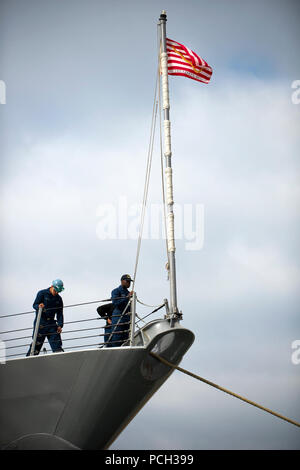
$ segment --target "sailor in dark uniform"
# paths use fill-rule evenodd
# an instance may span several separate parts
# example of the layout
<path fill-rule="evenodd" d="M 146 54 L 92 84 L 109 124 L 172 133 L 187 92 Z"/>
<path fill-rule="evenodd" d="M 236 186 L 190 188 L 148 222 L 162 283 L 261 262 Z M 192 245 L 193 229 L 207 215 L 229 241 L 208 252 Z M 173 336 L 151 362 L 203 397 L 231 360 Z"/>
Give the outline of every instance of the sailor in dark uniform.
<path fill-rule="evenodd" d="M 130 315 L 127 313 L 130 312 L 130 305 L 129 301 L 132 294 L 128 289 L 132 280 L 129 274 L 126 274 L 121 277 L 121 285 L 112 291 L 111 296 L 112 301 L 114 308 L 112 315 L 111 333 L 109 341 L 106 347 L 116 347 L 121 346 L 123 342 L 127 340 L 129 336 L 129 332 L 130 324 Z"/>
<path fill-rule="evenodd" d="M 112 317 L 112 312 L 113 314 L 114 307 L 112 303 L 108 303 L 110 304 L 105 304 L 97 308 L 97 311 L 100 316 L 101 317 L 106 320 L 106 324 L 104 327 L 104 344 L 101 344 L 100 347 L 105 347 L 105 346 L 109 340 L 111 331 Z"/>
<path fill-rule="evenodd" d="M 43 308 L 40 321 L 40 325 L 37 337 L 35 348 L 34 355 L 38 355 L 45 340 L 46 336 L 53 352 L 63 352 L 61 338 L 60 334 L 62 330 L 64 321 L 63 314 L 63 302 L 59 292 L 64 291 L 63 283 L 60 279 L 56 279 L 49 288 L 39 291 L 34 302 L 33 307 L 36 311 L 36 316 L 33 327 L 33 337 L 39 308 Z M 30 346 L 26 356 L 30 356 L 31 345 Z M 56 314 L 56 320 L 54 319 Z"/>

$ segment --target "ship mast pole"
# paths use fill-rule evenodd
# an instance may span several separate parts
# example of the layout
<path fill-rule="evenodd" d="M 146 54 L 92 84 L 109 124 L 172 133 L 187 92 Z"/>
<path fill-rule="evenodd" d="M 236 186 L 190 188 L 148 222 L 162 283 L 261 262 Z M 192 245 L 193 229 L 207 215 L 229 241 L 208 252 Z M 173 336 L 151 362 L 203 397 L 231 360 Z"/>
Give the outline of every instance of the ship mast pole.
<path fill-rule="evenodd" d="M 166 43 L 166 24 L 167 18 L 166 11 L 162 10 L 159 21 L 161 33 L 161 49 L 160 60 L 162 80 L 162 93 L 164 120 L 164 143 L 165 167 L 166 189 L 167 221 L 167 236 L 168 256 L 169 268 L 170 290 L 170 314 L 178 314 L 177 299 L 176 274 L 175 251 L 174 217 L 173 207 L 174 205 L 173 192 L 173 184 L 171 159 L 172 155 L 171 148 L 170 110 L 169 93 L 168 68 L 168 59 Z"/>

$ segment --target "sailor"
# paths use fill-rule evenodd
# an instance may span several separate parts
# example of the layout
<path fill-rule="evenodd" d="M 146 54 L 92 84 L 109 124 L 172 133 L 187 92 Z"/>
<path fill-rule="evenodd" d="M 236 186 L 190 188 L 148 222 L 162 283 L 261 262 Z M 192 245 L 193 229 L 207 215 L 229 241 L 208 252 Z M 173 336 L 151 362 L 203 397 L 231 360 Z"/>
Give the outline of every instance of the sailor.
<path fill-rule="evenodd" d="M 132 281 L 132 280 L 129 274 L 124 274 L 121 278 L 121 285 L 112 291 L 111 296 L 112 301 L 114 308 L 112 315 L 111 333 L 107 347 L 117 347 L 122 345 L 122 343 L 128 339 L 129 335 L 130 320 L 130 316 L 128 313 L 130 310 L 130 304 L 129 300 L 133 293 L 128 290 Z"/>
<path fill-rule="evenodd" d="M 59 293 L 64 290 L 63 281 L 59 279 L 55 279 L 52 283 L 50 287 L 39 291 L 34 302 L 33 307 L 36 311 L 36 317 L 33 326 L 33 338 L 39 308 L 43 308 L 41 316 L 40 324 L 35 347 L 34 355 L 38 355 L 41 349 L 46 336 L 53 352 L 63 352 L 62 345 L 61 336 L 60 334 L 62 330 L 64 321 L 63 314 L 63 302 Z M 31 345 L 26 355 L 30 356 Z"/>
<path fill-rule="evenodd" d="M 105 347 L 105 346 L 109 339 L 111 331 L 112 318 L 112 314 L 114 309 L 114 305 L 111 303 L 97 307 L 97 312 L 100 316 L 101 317 L 106 320 L 106 324 L 104 327 L 104 345 L 100 345 L 100 347 Z"/>

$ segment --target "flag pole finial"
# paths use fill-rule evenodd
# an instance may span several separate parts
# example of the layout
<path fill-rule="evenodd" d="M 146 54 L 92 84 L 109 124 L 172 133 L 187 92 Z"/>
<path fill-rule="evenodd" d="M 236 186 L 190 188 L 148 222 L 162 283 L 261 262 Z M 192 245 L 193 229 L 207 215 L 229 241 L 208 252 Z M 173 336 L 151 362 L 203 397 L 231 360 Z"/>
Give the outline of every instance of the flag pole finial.
<path fill-rule="evenodd" d="M 162 10 L 160 17 L 160 20 L 163 20 L 168 21 L 166 19 L 167 17 L 166 10 Z"/>

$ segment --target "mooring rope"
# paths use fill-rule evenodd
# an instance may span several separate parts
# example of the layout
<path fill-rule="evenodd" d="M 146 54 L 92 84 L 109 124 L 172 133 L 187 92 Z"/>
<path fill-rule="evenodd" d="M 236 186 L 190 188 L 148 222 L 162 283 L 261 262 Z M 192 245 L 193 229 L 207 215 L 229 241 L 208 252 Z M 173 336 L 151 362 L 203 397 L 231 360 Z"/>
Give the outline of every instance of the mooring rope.
<path fill-rule="evenodd" d="M 160 356 L 150 351 L 150 355 L 157 359 L 166 365 L 183 373 L 192 377 L 209 385 L 222 391 L 243 401 L 264 411 L 271 414 L 296 426 L 300 428 L 300 423 L 296 421 L 286 417 L 263 406 L 231 391 L 212 382 L 200 376 L 180 367 L 173 364 L 168 361 Z"/>

